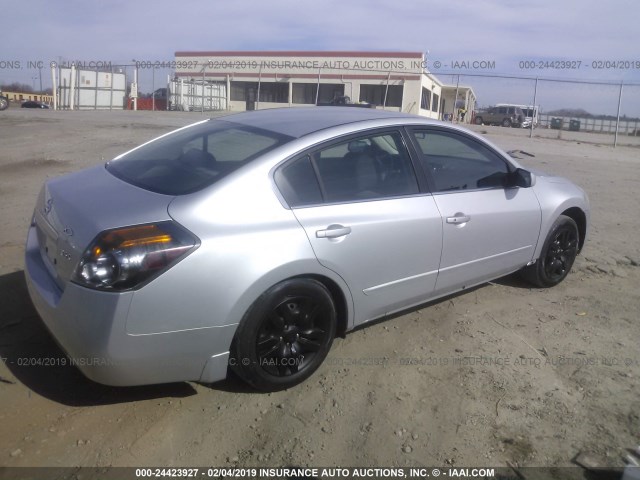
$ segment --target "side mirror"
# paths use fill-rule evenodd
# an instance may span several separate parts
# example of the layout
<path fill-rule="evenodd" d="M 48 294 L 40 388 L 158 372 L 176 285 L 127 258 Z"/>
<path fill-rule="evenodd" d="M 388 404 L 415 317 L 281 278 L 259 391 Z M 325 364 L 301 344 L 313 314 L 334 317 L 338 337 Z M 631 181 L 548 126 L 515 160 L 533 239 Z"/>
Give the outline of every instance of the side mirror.
<path fill-rule="evenodd" d="M 516 187 L 527 188 L 532 187 L 535 183 L 535 176 L 530 172 L 526 170 L 521 168 L 517 168 L 514 172 L 511 173 L 509 183 L 511 187 Z"/>

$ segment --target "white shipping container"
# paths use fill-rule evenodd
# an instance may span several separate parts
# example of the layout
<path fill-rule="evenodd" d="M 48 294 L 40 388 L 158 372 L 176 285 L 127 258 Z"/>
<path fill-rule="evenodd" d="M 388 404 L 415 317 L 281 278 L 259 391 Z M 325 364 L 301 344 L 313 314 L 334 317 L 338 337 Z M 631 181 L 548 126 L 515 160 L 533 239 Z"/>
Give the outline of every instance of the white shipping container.
<path fill-rule="evenodd" d="M 126 78 L 124 73 L 120 73 L 84 70 L 73 70 L 69 68 L 59 68 L 58 73 L 58 88 L 59 108 L 66 109 L 71 107 L 71 99 L 73 94 L 73 109 L 124 109 L 126 92 Z M 72 74 L 75 74 L 75 81 L 72 81 Z"/>

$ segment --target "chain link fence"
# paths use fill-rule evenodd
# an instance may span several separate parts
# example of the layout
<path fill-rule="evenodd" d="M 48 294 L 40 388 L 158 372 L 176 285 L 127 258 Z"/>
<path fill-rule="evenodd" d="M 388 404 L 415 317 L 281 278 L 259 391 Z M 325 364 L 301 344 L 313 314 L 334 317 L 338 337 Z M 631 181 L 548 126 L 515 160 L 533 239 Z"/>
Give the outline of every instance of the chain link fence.
<path fill-rule="evenodd" d="M 477 74 L 438 74 L 438 78 L 448 84 L 470 86 L 478 99 L 473 113 L 464 121 L 471 124 L 478 113 L 496 105 L 506 105 L 535 106 L 537 111 L 537 121 L 528 126 L 531 137 L 559 138 L 600 144 L 640 146 L 640 84 L 572 79 L 567 80 L 541 77 L 536 78 L 512 76 Z M 453 106 L 445 114 L 452 114 L 454 119 L 458 117 Z"/>
<path fill-rule="evenodd" d="M 126 73 L 129 97 L 126 108 L 130 109 L 163 111 L 170 110 L 201 112 L 221 111 L 227 109 L 227 95 L 225 82 L 217 82 L 198 77 L 176 80 L 175 75 L 175 68 L 171 62 L 154 62 L 136 61 L 135 63 L 118 67 Z M 131 84 L 137 85 L 137 99 L 135 107 L 132 98 Z"/>
<path fill-rule="evenodd" d="M 536 118 L 529 127 L 531 137 L 559 138 L 600 144 L 640 146 L 640 84 L 590 80 L 505 75 L 481 73 L 433 73 L 442 84 L 450 86 L 471 87 L 477 100 L 473 110 L 469 110 L 461 119 L 459 112 L 459 104 L 465 91 L 461 88 L 456 101 L 449 101 L 438 114 L 440 119 L 471 124 L 479 111 L 495 105 L 514 105 L 536 107 Z M 209 81 L 203 77 L 175 80 L 176 69 L 171 63 L 139 62 L 134 60 L 131 64 L 109 65 L 98 70 L 124 75 L 126 79 L 126 101 L 110 108 L 157 110 L 187 110 L 197 112 L 224 110 L 228 108 L 226 86 L 220 82 Z M 137 93 L 137 106 L 131 99 L 133 93 Z M 388 71 L 388 77 L 398 72 Z M 137 85 L 137 91 L 132 91 L 132 85 Z M 361 69 L 350 73 L 363 73 Z"/>

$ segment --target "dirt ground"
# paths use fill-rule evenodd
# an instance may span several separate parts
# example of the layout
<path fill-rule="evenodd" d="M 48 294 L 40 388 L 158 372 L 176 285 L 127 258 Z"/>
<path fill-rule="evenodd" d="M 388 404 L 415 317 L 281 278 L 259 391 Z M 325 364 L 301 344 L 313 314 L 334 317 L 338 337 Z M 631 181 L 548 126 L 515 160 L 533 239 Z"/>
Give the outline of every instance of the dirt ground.
<path fill-rule="evenodd" d="M 558 287 L 546 290 L 532 288 L 512 276 L 337 338 L 326 362 L 306 383 L 287 391 L 269 394 L 255 393 L 233 379 L 213 385 L 186 383 L 134 388 L 110 388 L 88 381 L 73 367 L 17 365 L 25 358 L 58 359 L 64 356 L 44 329 L 27 296 L 23 272 L 23 246 L 37 194 L 44 179 L 100 163 L 156 135 L 203 118 L 200 114 L 169 112 L 64 112 L 9 110 L 0 113 L 0 361 L 0 466 L 493 466 L 569 466 L 579 452 L 590 452 L 603 465 L 621 465 L 626 449 L 640 443 L 640 336 L 639 315 L 640 148 L 610 147 L 552 138 L 528 138 L 527 132 L 497 127 L 472 127 L 506 149 L 520 148 L 537 155 L 522 161 L 527 166 L 567 176 L 587 190 L 592 204 L 592 224 L 586 246 L 569 277 Z"/>

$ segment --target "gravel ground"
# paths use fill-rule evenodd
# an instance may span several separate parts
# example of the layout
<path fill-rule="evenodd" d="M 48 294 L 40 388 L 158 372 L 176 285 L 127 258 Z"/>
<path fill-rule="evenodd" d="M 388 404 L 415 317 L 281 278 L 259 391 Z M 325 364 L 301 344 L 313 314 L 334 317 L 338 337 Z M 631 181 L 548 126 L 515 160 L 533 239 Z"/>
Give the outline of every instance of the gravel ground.
<path fill-rule="evenodd" d="M 587 190 L 592 204 L 592 225 L 587 243 L 570 276 L 554 290 L 535 289 L 510 276 L 357 331 L 336 340 L 325 365 L 305 383 L 287 391 L 269 394 L 255 393 L 233 379 L 213 385 L 186 383 L 134 388 L 109 388 L 88 381 L 74 368 L 54 365 L 63 356 L 36 315 L 25 290 L 22 257 L 26 232 L 39 188 L 45 179 L 100 163 L 156 135 L 203 118 L 198 114 L 171 112 L 62 112 L 8 110 L 0 113 L 0 350 L 0 426 L 0 466 L 412 466 L 569 466 L 579 452 L 588 452 L 603 466 L 621 465 L 627 448 L 638 444 L 640 428 L 640 370 L 638 313 L 640 309 L 640 242 L 636 239 L 640 224 L 640 149 L 597 145 L 599 135 L 574 140 L 534 137 L 516 129 L 471 126 L 507 150 L 519 148 L 537 155 L 522 161 L 527 166 L 567 176 Z M 23 358 L 53 359 L 50 366 L 17 366 Z"/>

